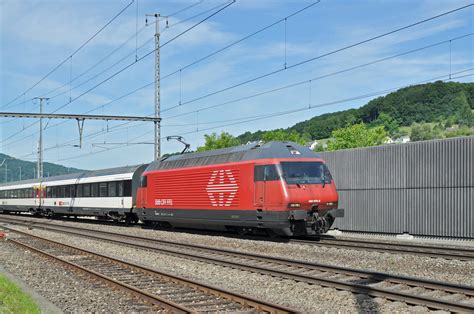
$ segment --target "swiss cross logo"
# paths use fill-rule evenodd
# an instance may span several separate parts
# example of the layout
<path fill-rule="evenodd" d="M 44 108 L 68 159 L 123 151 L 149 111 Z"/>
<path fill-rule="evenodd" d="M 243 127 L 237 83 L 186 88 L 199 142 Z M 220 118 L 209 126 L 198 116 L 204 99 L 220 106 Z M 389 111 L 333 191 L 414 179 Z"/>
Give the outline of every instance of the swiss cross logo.
<path fill-rule="evenodd" d="M 206 189 L 212 206 L 222 206 L 227 207 L 231 205 L 233 201 L 238 190 L 238 185 L 234 175 L 231 170 L 227 169 L 228 170 L 214 170 L 211 175 Z"/>

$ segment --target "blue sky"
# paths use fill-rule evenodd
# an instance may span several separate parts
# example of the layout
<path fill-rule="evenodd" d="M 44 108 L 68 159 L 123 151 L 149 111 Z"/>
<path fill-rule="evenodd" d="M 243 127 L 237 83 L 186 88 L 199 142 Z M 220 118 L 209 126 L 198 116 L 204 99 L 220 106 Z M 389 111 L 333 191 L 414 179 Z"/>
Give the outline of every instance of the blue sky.
<path fill-rule="evenodd" d="M 215 95 L 194 101 L 200 97 L 267 73 L 316 57 L 343 47 L 468 4 L 473 1 L 323 1 L 288 19 L 286 23 L 282 22 L 210 58 L 163 79 L 161 83 L 162 135 L 183 135 L 193 149 L 203 144 L 203 134 L 225 131 L 238 135 L 247 131 L 265 130 L 289 126 L 317 115 L 361 106 L 376 96 L 344 102 L 337 101 L 404 86 L 473 68 L 473 35 L 357 69 L 315 80 L 290 88 L 204 110 L 208 107 L 294 83 L 302 82 L 362 64 L 473 33 L 473 7 L 468 8 L 400 32 L 327 56 Z M 154 25 L 145 27 L 145 14 L 158 12 L 167 15 L 196 3 L 193 7 L 169 18 L 167 29 L 165 19 L 161 19 L 162 43 L 198 22 L 207 14 L 189 19 L 226 1 L 164 1 L 138 0 L 103 31 L 56 71 L 25 95 L 3 109 L 6 104 L 33 85 L 60 62 L 65 59 L 131 1 L 59 1 L 1 0 L 0 5 L 1 56 L 0 61 L 0 111 L 35 112 L 39 110 L 38 102 L 29 100 L 40 95 L 51 97 L 43 111 L 51 112 L 62 106 L 58 113 L 91 113 L 109 115 L 151 115 L 154 111 L 154 84 L 117 101 L 110 102 L 154 80 L 154 56 L 149 56 L 107 82 L 69 103 L 73 99 L 134 61 L 154 49 Z M 44 122 L 46 126 L 44 134 L 45 160 L 79 168 L 94 169 L 149 162 L 153 157 L 153 145 L 110 145 L 116 143 L 152 142 L 153 126 L 149 123 L 85 122 L 83 149 L 73 147 L 79 142 L 76 121 L 51 120 Z M 238 0 L 220 13 L 161 49 L 161 76 L 172 73 L 209 54 L 312 3 L 308 1 L 262 1 Z M 35 120 L 0 118 L 0 152 L 19 158 L 35 161 L 39 127 Z M 314 109 L 256 120 L 251 118 L 310 106 Z M 162 140 L 162 153 L 181 150 L 181 144 Z M 120 46 L 119 50 L 79 78 L 74 79 Z M 472 83 L 473 75 L 454 80 Z M 167 111 L 181 102 L 181 106 Z"/>

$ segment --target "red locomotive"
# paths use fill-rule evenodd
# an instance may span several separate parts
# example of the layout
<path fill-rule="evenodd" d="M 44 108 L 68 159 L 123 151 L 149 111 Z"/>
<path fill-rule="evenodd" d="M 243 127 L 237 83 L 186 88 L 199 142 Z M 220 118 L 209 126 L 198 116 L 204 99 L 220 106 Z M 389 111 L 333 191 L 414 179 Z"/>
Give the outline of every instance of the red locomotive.
<path fill-rule="evenodd" d="M 177 155 L 150 164 L 143 173 L 136 197 L 136 213 L 143 222 L 152 225 L 170 225 L 178 227 L 190 227 L 219 230 L 234 230 L 240 233 L 267 233 L 287 236 L 312 235 L 326 232 L 334 222 L 335 218 L 344 216 L 344 209 L 338 209 L 338 196 L 334 182 L 328 169 L 319 155 L 307 148 L 291 142 L 270 142 L 262 145 L 253 144 L 210 151 Z"/>

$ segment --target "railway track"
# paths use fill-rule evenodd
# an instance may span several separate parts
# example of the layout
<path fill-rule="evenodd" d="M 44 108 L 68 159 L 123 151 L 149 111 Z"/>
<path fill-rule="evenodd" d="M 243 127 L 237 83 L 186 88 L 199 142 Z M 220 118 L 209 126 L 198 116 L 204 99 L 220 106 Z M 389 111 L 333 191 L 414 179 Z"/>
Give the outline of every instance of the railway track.
<path fill-rule="evenodd" d="M 326 247 L 372 251 L 397 254 L 399 253 L 426 256 L 437 258 L 464 260 L 474 260 L 474 250 L 464 248 L 456 247 L 430 246 L 426 245 L 379 242 L 359 240 L 329 238 L 323 237 L 318 239 L 294 239 L 290 240 L 291 243 L 304 244 Z"/>
<path fill-rule="evenodd" d="M 76 270 L 86 273 L 94 278 L 114 287 L 125 291 L 131 294 L 154 307 L 154 310 L 163 309 L 167 312 L 178 313 L 217 313 L 228 312 L 251 313 L 295 313 L 295 310 L 248 297 L 161 272 L 155 270 L 75 247 L 17 230 L 9 229 L 19 236 L 8 240 L 12 243 L 41 254 Z"/>
<path fill-rule="evenodd" d="M 369 295 L 375 297 L 382 297 L 389 300 L 405 302 L 409 304 L 427 306 L 428 308 L 452 311 L 474 312 L 474 287 L 388 274 L 307 262 L 225 250 L 148 238 L 125 235 L 116 233 L 69 226 L 65 227 L 41 222 L 9 221 L 20 225 L 89 238 L 156 252 L 205 262 L 287 279 Z M 6 221 L 1 217 L 0 221 Z"/>

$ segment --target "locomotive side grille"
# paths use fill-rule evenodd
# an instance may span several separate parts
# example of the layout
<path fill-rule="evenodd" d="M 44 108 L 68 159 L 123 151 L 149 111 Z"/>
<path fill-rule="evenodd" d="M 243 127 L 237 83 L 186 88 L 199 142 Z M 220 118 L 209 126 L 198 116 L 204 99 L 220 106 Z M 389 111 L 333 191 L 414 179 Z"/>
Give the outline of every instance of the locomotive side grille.
<path fill-rule="evenodd" d="M 153 196 L 155 199 L 155 205 L 167 207 L 171 206 L 177 208 L 194 208 L 198 207 L 209 208 L 237 208 L 240 202 L 239 187 L 240 177 L 240 173 L 238 169 L 219 169 L 217 170 L 205 170 L 189 172 L 188 171 L 168 172 L 163 172 L 156 175 L 153 179 Z"/>

